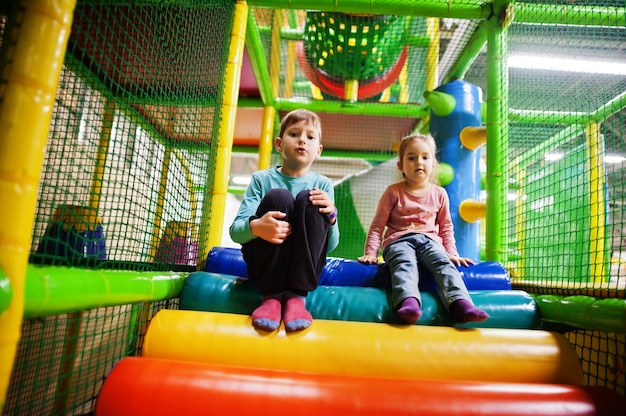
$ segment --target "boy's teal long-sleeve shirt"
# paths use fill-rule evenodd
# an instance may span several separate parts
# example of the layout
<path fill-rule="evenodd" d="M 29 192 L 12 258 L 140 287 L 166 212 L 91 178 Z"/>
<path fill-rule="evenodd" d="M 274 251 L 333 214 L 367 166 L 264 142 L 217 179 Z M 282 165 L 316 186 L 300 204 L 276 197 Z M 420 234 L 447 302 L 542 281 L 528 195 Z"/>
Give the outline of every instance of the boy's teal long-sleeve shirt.
<path fill-rule="evenodd" d="M 240 244 L 243 244 L 255 238 L 250 229 L 249 221 L 250 217 L 255 215 L 258 207 L 262 199 L 267 193 L 271 189 L 279 188 L 288 189 L 295 198 L 299 192 L 308 189 L 318 188 L 327 192 L 334 204 L 334 191 L 331 180 L 322 175 L 312 172 L 302 177 L 293 177 L 285 175 L 278 171 L 278 167 L 268 169 L 259 171 L 253 173 L 251 179 L 236 217 L 230 227 L 229 231 L 232 240 Z M 328 253 L 335 249 L 339 242 L 339 232 L 338 223 L 336 222 L 330 228 L 327 251 Z"/>

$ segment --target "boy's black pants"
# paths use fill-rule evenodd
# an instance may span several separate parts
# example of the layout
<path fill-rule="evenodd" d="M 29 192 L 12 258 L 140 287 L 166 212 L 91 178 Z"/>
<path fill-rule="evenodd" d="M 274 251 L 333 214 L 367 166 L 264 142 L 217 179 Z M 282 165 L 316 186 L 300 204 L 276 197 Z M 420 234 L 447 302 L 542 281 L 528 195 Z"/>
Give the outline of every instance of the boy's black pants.
<path fill-rule="evenodd" d="M 248 275 L 255 283 L 261 295 L 272 295 L 284 292 L 291 292 L 303 296 L 315 289 L 326 261 L 328 234 L 331 226 L 328 215 L 319 212 L 319 206 L 312 205 L 309 199 L 309 190 L 301 191 L 295 199 L 287 189 L 272 189 L 264 197 L 256 212 L 256 217 L 259 218 L 269 211 L 280 211 L 288 214 L 282 220 L 287 221 L 291 224 L 292 232 L 282 244 L 274 244 L 260 238 L 256 238 L 242 245 L 243 258 L 247 264 Z"/>

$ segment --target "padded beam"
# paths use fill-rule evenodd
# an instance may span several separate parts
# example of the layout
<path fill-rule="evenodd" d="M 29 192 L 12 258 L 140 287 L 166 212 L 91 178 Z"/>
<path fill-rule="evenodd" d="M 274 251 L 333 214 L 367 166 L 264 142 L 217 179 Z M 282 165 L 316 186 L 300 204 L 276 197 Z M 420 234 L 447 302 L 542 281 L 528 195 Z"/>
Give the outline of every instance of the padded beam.
<path fill-rule="evenodd" d="M 136 416 L 170 415 L 203 416 L 207 414 L 249 416 L 267 415 L 278 416 L 340 416 L 362 414 L 382 416 L 415 415 L 446 416 L 510 415 L 521 416 L 579 416 L 586 415 L 609 416 L 626 407 L 626 401 L 616 393 L 605 388 L 556 385 L 385 379 L 269 370 L 133 357 L 126 357 L 117 364 L 105 381 L 95 405 L 95 416 L 116 416 L 126 414 Z"/>
<path fill-rule="evenodd" d="M 316 320 L 311 327 L 299 332 L 286 334 L 283 327 L 271 333 L 254 330 L 249 315 L 162 309 L 155 314 L 146 332 L 142 352 L 145 357 L 190 361 L 248 367 L 271 368 L 279 370 L 400 378 L 407 379 L 469 380 L 495 382 L 559 383 L 579 385 L 582 381 L 582 371 L 577 355 L 570 343 L 561 334 L 538 330 L 485 328 L 473 329 L 411 325 L 400 326 L 372 323 Z"/>
<path fill-rule="evenodd" d="M 423 325 L 440 325 L 465 327 L 541 329 L 541 320 L 534 300 L 527 292 L 512 290 L 482 290 L 469 292 L 476 306 L 490 314 L 490 318 L 480 323 L 455 324 L 437 295 L 432 292 L 422 292 L 422 316 L 416 324 Z M 307 296 L 307 308 L 316 319 L 404 324 L 391 309 L 389 289 L 373 287 L 320 286 Z M 194 272 L 186 279 L 180 298 L 180 309 L 243 314 L 250 315 L 261 302 L 261 298 L 252 281 L 232 276 L 205 272 Z"/>
<path fill-rule="evenodd" d="M 383 287 L 390 287 L 390 276 L 388 266 L 384 264 L 375 265 L 363 264 L 357 261 L 338 258 L 328 258 L 319 281 L 319 285 L 338 286 Z M 503 265 L 497 262 L 481 262 L 468 267 L 460 266 L 456 267 L 460 272 L 468 290 L 511 290 L 510 277 Z M 205 271 L 214 273 L 227 274 L 240 277 L 248 277 L 247 267 L 240 249 L 229 247 L 213 247 L 208 254 L 205 266 Z M 432 277 L 428 271 L 420 269 L 420 289 L 436 291 L 437 287 Z"/>

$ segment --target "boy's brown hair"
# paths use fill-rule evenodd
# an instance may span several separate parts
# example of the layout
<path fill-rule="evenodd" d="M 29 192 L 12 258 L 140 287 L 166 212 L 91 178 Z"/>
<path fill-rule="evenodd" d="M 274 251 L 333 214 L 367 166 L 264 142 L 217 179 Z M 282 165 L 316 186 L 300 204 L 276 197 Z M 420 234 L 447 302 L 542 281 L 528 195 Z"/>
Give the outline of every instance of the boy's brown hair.
<path fill-rule="evenodd" d="M 312 122 L 314 126 L 318 129 L 319 133 L 319 137 L 320 143 L 322 136 L 321 121 L 318 115 L 314 112 L 304 109 L 297 109 L 290 112 L 284 116 L 281 120 L 279 137 L 283 137 L 285 130 L 290 126 L 301 121 L 307 121 Z"/>

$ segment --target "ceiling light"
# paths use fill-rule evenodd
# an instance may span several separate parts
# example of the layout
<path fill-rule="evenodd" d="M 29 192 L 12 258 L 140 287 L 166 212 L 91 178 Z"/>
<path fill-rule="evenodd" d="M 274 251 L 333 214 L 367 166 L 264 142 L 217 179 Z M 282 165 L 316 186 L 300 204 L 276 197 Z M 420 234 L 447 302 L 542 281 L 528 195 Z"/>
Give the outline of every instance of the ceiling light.
<path fill-rule="evenodd" d="M 564 157 L 563 153 L 548 153 L 543 157 L 548 161 L 556 161 L 561 159 Z"/>
<path fill-rule="evenodd" d="M 245 186 L 249 185 L 251 178 L 250 176 L 233 176 L 232 181 L 233 184 L 236 185 L 241 186 Z"/>
<path fill-rule="evenodd" d="M 611 62 L 605 61 L 594 61 L 563 58 L 552 58 L 539 56 L 523 55 L 513 55 L 508 57 L 508 66 L 512 68 L 533 69 L 542 70 L 601 74 L 626 75 L 626 63 Z"/>

